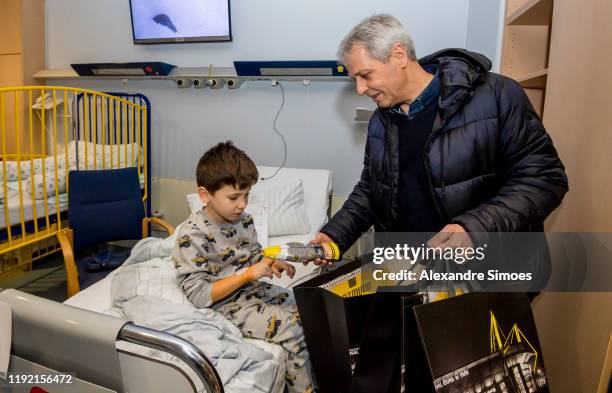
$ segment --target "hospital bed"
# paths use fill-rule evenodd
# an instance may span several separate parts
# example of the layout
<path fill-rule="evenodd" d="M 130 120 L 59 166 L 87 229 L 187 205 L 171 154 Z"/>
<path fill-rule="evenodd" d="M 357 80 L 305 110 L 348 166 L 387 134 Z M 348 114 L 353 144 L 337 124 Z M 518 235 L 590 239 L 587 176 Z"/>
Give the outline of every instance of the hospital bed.
<path fill-rule="evenodd" d="M 92 330 L 91 335 L 102 334 L 104 322 L 114 326 L 110 331 L 106 351 L 110 353 L 116 352 L 120 360 L 118 366 L 121 370 L 122 380 L 104 384 L 104 379 L 97 375 L 86 378 L 89 374 L 83 372 L 83 365 L 61 358 L 49 363 L 46 358 L 35 357 L 27 359 L 57 370 L 75 370 L 83 379 L 117 391 L 142 392 L 172 391 L 177 393 L 196 391 L 214 392 L 217 384 L 223 390 L 221 379 L 212 372 L 199 372 L 187 361 L 175 354 L 172 360 L 146 349 L 151 343 L 142 342 L 134 343 L 123 330 L 145 332 L 139 328 L 125 323 L 125 317 L 114 308 L 111 299 L 112 280 L 122 272 L 121 267 L 105 278 L 75 295 L 57 308 L 69 310 L 71 323 L 78 326 L 90 318 L 96 318 L 100 321 L 74 330 L 74 325 L 54 323 L 55 318 L 39 314 L 35 332 L 29 333 L 36 337 L 48 336 L 47 330 L 51 328 L 54 334 L 61 334 L 61 344 L 54 344 L 58 352 L 62 346 L 72 346 L 80 341 L 84 330 Z M 260 195 L 278 194 L 280 190 L 292 188 L 297 178 L 303 189 L 303 207 L 310 225 L 307 233 L 268 237 L 268 244 L 279 244 L 293 241 L 308 242 L 327 220 L 331 191 L 331 172 L 324 170 L 314 170 L 283 168 L 277 175 L 263 182 L 264 188 Z M 248 343 L 262 349 L 273 357 L 271 361 L 277 364 L 271 383 L 270 392 L 284 392 L 284 351 L 280 346 L 259 340 L 243 339 Z M 286 287 L 291 287 L 310 278 L 318 273 L 318 268 L 311 264 L 307 266 L 296 264 L 297 274 L 292 281 L 285 277 L 271 282 Z M 187 375 L 189 381 L 174 385 L 167 385 L 165 381 L 169 374 L 175 375 L 173 380 Z M 277 168 L 258 167 L 261 177 L 265 178 L 273 174 Z M 45 309 L 44 301 L 28 297 L 28 302 L 38 309 Z M 11 291 L 6 295 L 17 296 L 15 292 Z M 207 365 L 205 356 L 199 360 Z M 24 304 L 17 301 L 17 308 Z M 32 355 L 29 351 L 25 351 L 25 355 Z M 160 371 L 152 371 L 154 366 Z M 118 337 L 119 341 L 111 342 Z M 41 341 L 40 346 L 46 347 Z"/>

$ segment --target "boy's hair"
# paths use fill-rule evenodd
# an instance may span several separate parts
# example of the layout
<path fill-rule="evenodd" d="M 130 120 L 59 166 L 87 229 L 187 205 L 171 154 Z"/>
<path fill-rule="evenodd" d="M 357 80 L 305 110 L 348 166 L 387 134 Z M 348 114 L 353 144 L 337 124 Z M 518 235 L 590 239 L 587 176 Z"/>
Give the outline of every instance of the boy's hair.
<path fill-rule="evenodd" d="M 198 187 L 205 187 L 209 193 L 214 193 L 225 185 L 229 185 L 239 189 L 243 189 L 254 185 L 258 179 L 258 172 L 254 163 L 243 150 L 239 149 L 233 145 L 232 141 L 227 141 L 218 144 L 204 153 L 199 160 L 196 171 L 196 178 Z"/>

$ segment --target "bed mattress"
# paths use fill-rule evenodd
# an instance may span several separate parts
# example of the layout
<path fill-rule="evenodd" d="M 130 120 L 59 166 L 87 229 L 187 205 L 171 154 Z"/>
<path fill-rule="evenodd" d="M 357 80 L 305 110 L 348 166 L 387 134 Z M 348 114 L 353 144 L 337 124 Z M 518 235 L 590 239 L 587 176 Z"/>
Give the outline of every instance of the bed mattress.
<path fill-rule="evenodd" d="M 14 226 L 21 223 L 20 205 L 23 205 L 24 216 L 23 218 L 26 223 L 36 218 L 41 218 L 45 217 L 45 200 L 35 200 L 32 204 L 32 199 L 29 193 L 23 191 L 21 199 L 19 192 L 10 189 L 6 191 L 8 197 L 5 203 L 0 204 L 0 228 L 3 229 L 7 228 L 6 213 L 7 212 L 10 225 Z M 58 206 L 56 197 L 52 196 L 47 199 L 47 207 L 49 216 L 56 215 Z M 68 209 L 67 193 L 59 194 L 59 211 L 62 212 Z M 22 199 L 22 204 L 20 203 Z"/>

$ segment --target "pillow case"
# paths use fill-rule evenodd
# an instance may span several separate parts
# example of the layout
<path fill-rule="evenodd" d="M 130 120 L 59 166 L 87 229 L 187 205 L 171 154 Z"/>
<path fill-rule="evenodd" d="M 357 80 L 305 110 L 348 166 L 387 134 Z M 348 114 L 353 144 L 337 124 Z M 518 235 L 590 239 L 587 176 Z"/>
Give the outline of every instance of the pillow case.
<path fill-rule="evenodd" d="M 258 166 L 259 177 L 266 178 L 262 183 L 281 183 L 297 179 L 302 180 L 306 213 L 311 227 L 311 234 L 315 234 L 327 221 L 327 217 L 332 189 L 332 178 L 331 171 L 322 169 L 288 168 L 284 167 L 278 171 L 278 167 Z"/>
<path fill-rule="evenodd" d="M 18 168 L 21 167 L 21 180 L 29 179 L 32 175 L 41 174 L 43 173 L 43 161 L 44 159 L 45 171 L 47 174 L 55 172 L 55 166 L 57 163 L 58 172 L 65 170 L 66 164 L 66 160 L 64 154 L 58 154 L 56 159 L 54 156 L 49 156 L 45 158 L 36 158 L 31 160 L 24 158 L 18 166 L 18 161 L 5 161 L 4 163 L 0 163 L 0 181 L 5 178 L 7 182 L 11 182 L 18 181 L 19 177 L 19 173 Z M 4 168 L 6 168 L 6 175 L 5 177 Z"/>
<path fill-rule="evenodd" d="M 40 166 L 40 159 L 35 159 L 31 164 L 30 160 L 23 160 L 19 165 L 17 161 L 5 161 L 4 163 L 0 163 L 0 182 L 3 178 L 8 182 L 13 182 L 19 180 L 19 166 L 22 171 L 20 171 L 21 180 L 24 180 L 30 177 L 32 170 L 36 171 L 37 166 Z M 6 168 L 6 173 L 4 173 L 4 168 Z"/>
<path fill-rule="evenodd" d="M 193 214 L 197 212 L 202 209 L 205 205 L 204 204 L 197 193 L 193 193 L 191 194 L 187 194 L 186 197 L 190 213 Z"/>
<path fill-rule="evenodd" d="M 301 178 L 285 182 L 269 184 L 265 182 L 258 183 L 251 189 L 250 200 L 255 203 L 267 202 L 269 215 L 268 224 L 268 236 L 277 236 L 299 234 L 308 234 L 311 229 L 304 202 L 304 192 Z"/>
<path fill-rule="evenodd" d="M 25 189 L 28 193 L 32 194 L 31 182 L 33 179 L 34 183 L 34 199 L 44 199 L 44 190 L 46 187 L 46 194 L 48 198 L 55 196 L 56 192 L 55 187 L 55 172 L 51 171 L 44 176 L 43 174 L 36 174 L 27 180 L 26 183 Z M 63 170 L 58 170 L 57 177 L 57 192 L 60 194 L 66 193 L 66 172 L 64 168 Z M 43 185 L 43 176 L 45 180 Z"/>
<path fill-rule="evenodd" d="M 254 223 L 257 235 L 257 239 L 262 247 L 268 247 L 269 223 L 268 202 L 255 202 L 249 201 L 249 203 L 245 210 L 249 214 L 252 216 Z"/>
<path fill-rule="evenodd" d="M 143 165 L 143 158 L 138 144 L 134 143 L 110 145 L 94 144 L 92 142 L 78 141 L 70 141 L 67 146 L 69 157 L 69 168 L 72 170 L 77 169 L 77 149 L 78 151 L 78 169 L 94 169 L 94 158 L 97 169 L 108 168 L 126 167 L 137 166 L 139 157 L 141 160 L 140 164 Z M 87 155 L 87 165 L 85 165 L 85 159 Z M 87 148 L 87 154 L 84 153 Z"/>

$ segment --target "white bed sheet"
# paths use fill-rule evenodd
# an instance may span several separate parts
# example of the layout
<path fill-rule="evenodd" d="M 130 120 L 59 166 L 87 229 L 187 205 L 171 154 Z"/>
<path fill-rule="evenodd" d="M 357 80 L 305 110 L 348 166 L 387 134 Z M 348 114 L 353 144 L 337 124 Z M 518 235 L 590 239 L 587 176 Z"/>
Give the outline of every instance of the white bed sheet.
<path fill-rule="evenodd" d="M 14 190 L 7 190 L 8 199 L 8 203 L 0 204 L 0 228 L 4 229 L 7 225 L 6 224 L 5 209 L 7 209 L 9 214 L 9 221 L 10 225 L 20 224 L 21 220 L 20 213 L 20 199 L 19 192 Z M 33 220 L 34 216 L 34 205 L 36 209 L 36 218 L 40 218 L 45 217 L 45 200 L 35 200 L 35 204 L 32 203 L 32 199 L 30 194 L 24 190 L 22 194 L 23 200 L 24 216 L 24 220 L 26 223 Z M 57 212 L 57 208 L 55 194 L 47 199 L 47 204 L 49 216 L 55 215 Z M 67 198 L 67 194 L 60 194 L 59 205 L 60 212 L 66 211 L 68 205 Z"/>

